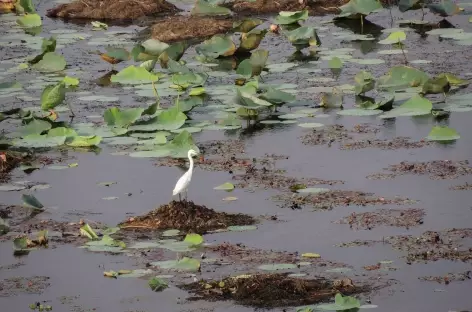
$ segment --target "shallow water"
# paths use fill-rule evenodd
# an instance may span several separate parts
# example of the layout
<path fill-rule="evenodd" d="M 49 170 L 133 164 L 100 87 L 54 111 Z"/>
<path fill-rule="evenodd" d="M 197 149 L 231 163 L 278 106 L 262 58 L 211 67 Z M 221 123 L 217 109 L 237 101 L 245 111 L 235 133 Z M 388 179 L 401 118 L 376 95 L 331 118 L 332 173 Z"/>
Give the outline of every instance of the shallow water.
<path fill-rule="evenodd" d="M 349 226 L 331 223 L 353 212 L 372 211 L 380 207 L 337 207 L 329 211 L 293 210 L 281 207 L 269 198 L 278 193 L 274 190 L 250 192 L 238 188 L 230 194 L 239 200 L 231 202 L 221 201 L 228 194 L 214 191 L 213 187 L 231 179 L 230 173 L 202 171 L 197 165 L 188 195 L 195 202 L 224 212 L 241 212 L 253 215 L 277 215 L 281 223 L 264 222 L 254 231 L 237 233 L 233 232 L 205 235 L 205 240 L 214 243 L 228 242 L 241 243 L 255 248 L 318 253 L 325 259 L 347 263 L 358 271 L 381 260 L 392 260 L 396 271 L 382 272 L 394 285 L 370 296 L 371 301 L 383 311 L 443 311 L 472 309 L 472 304 L 468 296 L 472 282 L 453 282 L 448 285 L 422 281 L 417 277 L 470 270 L 470 264 L 447 261 L 407 265 L 399 252 L 387 245 L 377 244 L 371 247 L 338 248 L 333 245 L 356 240 L 368 240 L 402 234 L 419 235 L 425 231 L 470 227 L 472 193 L 468 191 L 452 191 L 447 188 L 469 181 L 468 177 L 451 180 L 433 180 L 425 176 L 404 175 L 391 180 L 370 180 L 365 177 L 400 161 L 467 160 L 472 154 L 472 139 L 469 120 L 472 113 L 451 113 L 449 122 L 462 136 L 455 144 L 447 146 L 436 145 L 419 149 L 383 150 L 372 148 L 350 151 L 340 150 L 335 142 L 332 147 L 303 145 L 299 137 L 308 131 L 296 125 L 273 126 L 265 125 L 262 130 L 210 131 L 192 134 L 197 143 L 228 138 L 242 138 L 246 143 L 246 156 L 259 157 L 268 154 L 288 155 L 290 159 L 277 161 L 277 168 L 288 170 L 286 175 L 346 181 L 329 188 L 371 192 L 384 197 L 402 196 L 420 201 L 410 207 L 425 209 L 424 223 L 414 228 L 377 227 L 371 230 L 350 230 Z M 45 300 L 57 311 L 156 311 L 182 311 L 205 309 L 216 311 L 249 311 L 253 309 L 228 302 L 184 302 L 187 294 L 173 285 L 161 293 L 150 292 L 145 279 L 109 279 L 102 276 L 104 270 L 143 267 L 136 260 L 123 255 L 114 256 L 92 253 L 70 246 L 61 246 L 55 249 L 34 251 L 22 258 L 13 258 L 10 241 L 0 244 L 0 266 L 21 262 L 25 264 L 10 270 L 0 269 L 1 279 L 17 276 L 29 277 L 34 275 L 49 276 L 51 285 L 40 295 L 18 295 L 0 298 L 0 304 L 7 310 L 24 311 L 30 303 Z M 153 159 L 111 155 L 115 149 L 103 144 L 101 154 L 65 152 L 71 159 L 66 163 L 77 162 L 79 167 L 61 170 L 40 169 L 28 175 L 15 171 L 11 181 L 26 180 L 51 184 L 51 188 L 33 193 L 48 209 L 41 217 L 74 222 L 81 218 L 99 221 L 114 225 L 132 215 L 140 215 L 170 200 L 173 184 L 183 172 L 178 168 L 153 166 Z M 90 120 L 84 116 L 102 115 L 104 109 L 116 105 L 124 107 L 144 105 L 135 100 L 133 90 L 98 86 L 91 82 L 107 72 L 111 67 L 86 51 L 97 48 L 86 44 L 90 39 L 66 45 L 61 51 L 72 68 L 66 71 L 82 79 L 80 88 L 94 94 L 120 96 L 119 103 L 80 102 L 70 97 L 79 121 Z M 472 55 L 469 48 L 452 44 L 448 40 L 439 41 L 436 35 L 420 40 L 418 34 L 409 31 L 407 44 L 408 58 L 433 60 L 432 64 L 417 66 L 430 73 L 447 71 L 462 76 L 472 70 L 466 59 Z M 331 113 L 330 117 L 313 121 L 328 124 L 342 124 L 349 128 L 356 124 L 366 122 L 382 126 L 378 137 L 410 136 L 414 141 L 426 137 L 434 123 L 431 119 L 403 117 L 387 122 L 371 117 L 344 117 Z M 352 78 L 359 69 L 367 69 L 377 76 L 386 72 L 391 65 L 401 63 L 402 56 L 381 57 L 388 62 L 378 65 L 360 65 L 346 63 L 339 80 L 339 84 L 352 83 Z M 317 95 L 303 90 L 314 85 L 296 72 L 267 75 L 269 82 L 298 84 L 299 98 L 316 105 Z M 271 63 L 285 62 L 294 50 L 283 38 L 268 35 L 259 48 L 269 49 Z M 90 26 L 68 24 L 45 17 L 42 37 L 55 28 L 75 29 L 98 38 L 103 37 L 103 32 L 90 32 Z M 330 38 L 330 32 L 341 31 L 339 27 L 329 26 L 329 30 L 321 31 L 323 46 L 360 48 L 360 44 L 351 42 L 340 44 Z M 21 192 L 1 192 L 1 204 L 21 204 Z M 0 105 L 1 109 L 33 106 L 36 102 L 23 102 L 7 97 Z M 3 48 L 5 59 L 31 55 L 31 49 Z M 384 28 L 391 28 L 389 11 L 368 18 Z M 447 19 L 456 26 L 471 32 L 467 14 Z M 370 53 L 353 52 L 355 58 L 378 58 L 379 45 L 374 43 Z M 33 75 L 21 73 L 0 77 L 12 77 L 26 83 Z M 37 11 L 44 16 L 45 9 L 53 6 L 53 2 L 41 2 Z M 183 58 L 191 63 L 195 50 L 190 47 Z M 119 182 L 109 187 L 97 187 L 97 182 L 114 181 Z M 332 17 L 309 18 L 315 24 Z M 0 126 L 11 130 L 12 123 L 3 121 Z M 209 78 L 209 84 L 218 84 L 219 78 Z M 401 18 L 418 17 L 418 13 L 409 13 Z M 27 91 L 38 97 L 41 89 Z M 107 31 L 119 31 L 121 27 L 110 27 Z M 12 64 L 2 62 L 2 67 L 10 68 Z M 115 200 L 103 200 L 110 196 L 119 197 Z M 434 16 L 427 15 L 426 19 L 437 20 Z M 380 208 L 403 208 L 393 205 Z M 163 98 L 163 104 L 168 103 L 170 98 Z M 346 107 L 352 106 L 352 100 L 348 100 Z M 119 63 L 117 70 L 127 66 Z M 203 112 L 194 116 L 205 118 Z"/>

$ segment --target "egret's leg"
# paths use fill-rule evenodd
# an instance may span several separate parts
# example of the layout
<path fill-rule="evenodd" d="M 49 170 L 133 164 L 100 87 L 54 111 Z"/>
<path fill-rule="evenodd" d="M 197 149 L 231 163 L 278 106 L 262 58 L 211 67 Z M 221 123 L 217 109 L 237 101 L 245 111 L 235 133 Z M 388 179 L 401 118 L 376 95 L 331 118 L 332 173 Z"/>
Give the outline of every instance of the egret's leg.
<path fill-rule="evenodd" d="M 179 201 L 182 202 L 181 193 L 179 193 Z"/>

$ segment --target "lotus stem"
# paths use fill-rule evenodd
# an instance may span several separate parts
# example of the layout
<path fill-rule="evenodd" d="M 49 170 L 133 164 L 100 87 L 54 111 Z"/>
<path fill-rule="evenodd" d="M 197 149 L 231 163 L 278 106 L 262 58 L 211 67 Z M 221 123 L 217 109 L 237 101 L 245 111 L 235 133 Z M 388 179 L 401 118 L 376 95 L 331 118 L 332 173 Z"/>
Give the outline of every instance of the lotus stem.
<path fill-rule="evenodd" d="M 158 106 L 159 110 L 160 108 L 160 98 L 156 88 L 155 85 L 154 81 L 152 81 L 152 86 L 154 94 L 156 97 L 156 102 Z"/>
<path fill-rule="evenodd" d="M 364 22 L 364 17 L 365 16 L 361 15 L 361 34 L 363 34 Z"/>
<path fill-rule="evenodd" d="M 72 107 L 68 101 L 67 104 L 67 105 L 71 113 L 70 112 L 70 117 L 75 117 L 75 114 L 72 108 Z"/>

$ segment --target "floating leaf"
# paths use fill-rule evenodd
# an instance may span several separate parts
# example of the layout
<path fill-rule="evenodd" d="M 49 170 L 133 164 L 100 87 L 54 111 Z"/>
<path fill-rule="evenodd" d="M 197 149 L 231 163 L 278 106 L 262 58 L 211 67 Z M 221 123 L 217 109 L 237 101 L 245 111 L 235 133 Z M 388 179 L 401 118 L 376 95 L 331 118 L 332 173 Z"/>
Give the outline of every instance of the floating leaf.
<path fill-rule="evenodd" d="M 380 118 L 393 118 L 401 116 L 417 116 L 430 114 L 432 109 L 432 102 L 425 98 L 420 95 L 415 95 L 407 101 L 401 105 L 386 113 L 380 116 Z"/>
<path fill-rule="evenodd" d="M 79 79 L 72 77 L 67 76 L 61 81 L 64 82 L 66 86 L 78 86 L 79 84 Z"/>
<path fill-rule="evenodd" d="M 158 292 L 156 291 L 161 291 L 168 287 L 168 286 L 167 282 L 160 278 L 153 277 L 153 278 L 149 280 L 148 284 L 153 291 Z"/>
<path fill-rule="evenodd" d="M 359 71 L 354 78 L 355 82 L 355 91 L 356 95 L 362 94 L 367 92 L 373 90 L 375 86 L 375 80 L 374 78 L 369 72 L 365 71 Z"/>
<path fill-rule="evenodd" d="M 26 14 L 17 19 L 17 23 L 21 26 L 25 28 L 32 28 L 41 26 L 42 24 L 41 16 L 35 13 L 31 14 Z"/>
<path fill-rule="evenodd" d="M 353 297 L 348 296 L 344 296 L 339 293 L 337 293 L 335 297 L 335 303 L 333 304 L 324 304 L 318 305 L 317 304 L 316 309 L 320 310 L 331 311 L 338 311 L 349 310 L 353 309 L 358 308 L 361 306 L 359 300 Z"/>
<path fill-rule="evenodd" d="M 297 50 L 301 50 L 309 46 L 319 46 L 321 43 L 317 34 L 314 28 L 309 26 L 304 26 L 295 29 L 286 33 L 287 38 L 291 43 Z"/>
<path fill-rule="evenodd" d="M 221 56 L 229 56 L 233 55 L 236 50 L 236 47 L 230 36 L 220 35 L 216 35 L 211 38 L 205 41 L 196 47 L 196 52 L 205 56 L 212 58 L 217 58 Z"/>
<path fill-rule="evenodd" d="M 196 234 L 190 233 L 189 235 L 188 233 L 184 239 L 184 242 L 189 244 L 191 246 L 198 246 L 202 244 L 203 244 L 204 240 L 202 236 L 198 234 Z"/>
<path fill-rule="evenodd" d="M 33 148 L 42 148 L 59 146 L 65 144 L 66 136 L 59 136 L 51 137 L 47 135 L 32 134 L 23 137 L 22 139 L 17 139 L 13 141 L 13 145 L 18 147 Z"/>
<path fill-rule="evenodd" d="M 44 54 L 43 58 L 37 63 L 32 66 L 34 68 L 42 72 L 56 72 L 64 70 L 66 66 L 66 62 L 63 56 L 59 55 L 54 52 L 49 52 L 45 54 Z"/>
<path fill-rule="evenodd" d="M 76 147 L 85 147 L 98 146 L 102 139 L 100 136 L 92 135 L 94 136 L 78 136 L 70 137 L 66 139 L 65 143 L 67 146 Z"/>
<path fill-rule="evenodd" d="M 55 108 L 55 107 L 63 102 L 65 98 L 66 87 L 66 83 L 64 82 L 59 82 L 58 84 L 54 85 L 50 85 L 46 87 L 43 91 L 41 95 L 41 109 L 44 110 L 49 110 Z"/>
<path fill-rule="evenodd" d="M 241 36 L 240 41 L 240 45 L 237 50 L 238 53 L 244 53 L 258 48 L 262 40 L 268 31 L 269 30 L 263 29 L 254 29 L 247 33 L 243 33 Z"/>
<path fill-rule="evenodd" d="M 381 44 L 394 44 L 399 43 L 405 40 L 406 40 L 406 33 L 403 31 L 397 31 L 389 34 L 389 36 L 385 39 L 379 41 L 378 43 Z"/>
<path fill-rule="evenodd" d="M 351 0 L 346 4 L 339 7 L 341 13 L 337 16 L 340 18 L 344 17 L 357 18 L 361 18 L 362 15 L 368 15 L 374 12 L 381 10 L 383 8 L 379 0 Z"/>
<path fill-rule="evenodd" d="M 321 256 L 319 254 L 315 253 L 304 253 L 303 252 L 302 257 L 309 258 L 320 258 Z"/>
<path fill-rule="evenodd" d="M 292 12 L 284 11 L 279 12 L 279 15 L 275 18 L 275 23 L 282 25 L 286 25 L 294 23 L 296 23 L 299 21 L 305 21 L 308 17 L 308 10 L 304 9 L 306 10 Z"/>
<path fill-rule="evenodd" d="M 89 224 L 86 224 L 80 228 L 80 231 L 81 235 L 85 236 L 92 240 L 97 239 L 98 239 L 98 235 L 95 232 L 90 226 Z"/>
<path fill-rule="evenodd" d="M 384 111 L 373 109 L 359 109 L 355 108 L 353 109 L 347 109 L 340 111 L 337 112 L 338 115 L 347 116 L 371 116 L 380 114 Z"/>
<path fill-rule="evenodd" d="M 246 33 L 247 33 L 256 27 L 264 23 L 263 22 L 263 21 L 259 19 L 255 18 L 247 18 L 233 22 L 233 31 L 237 32 Z"/>
<path fill-rule="evenodd" d="M 149 72 L 143 67 L 137 67 L 132 65 L 123 69 L 118 73 L 116 75 L 112 75 L 110 79 L 111 83 L 130 84 L 138 84 L 149 83 L 157 81 L 159 78 L 158 76 Z"/>
<path fill-rule="evenodd" d="M 219 190 L 232 191 L 234 189 L 234 185 L 232 183 L 228 182 L 225 183 L 220 185 L 216 187 L 214 187 L 215 190 Z"/>
<path fill-rule="evenodd" d="M 456 140 L 460 138 L 460 136 L 456 130 L 452 128 L 450 128 L 446 126 L 434 126 L 427 137 L 428 140 L 435 141 L 452 141 Z"/>
<path fill-rule="evenodd" d="M 200 261 L 191 258 L 185 257 L 177 261 L 177 260 L 160 261 L 156 262 L 152 262 L 151 265 L 154 266 L 158 267 L 162 269 L 172 269 L 186 271 L 191 271 L 195 272 L 199 270 L 200 268 Z"/>
<path fill-rule="evenodd" d="M 197 0 L 192 10 L 191 11 L 191 15 L 200 16 L 212 16 L 231 15 L 231 10 L 227 8 L 212 4 L 204 0 Z"/>
<path fill-rule="evenodd" d="M 460 8 L 459 7 L 454 1 L 450 0 L 441 0 L 440 2 L 436 3 L 432 3 L 428 4 L 428 7 L 432 13 L 440 15 L 442 17 L 446 17 L 454 15 L 459 13 L 460 12 Z"/>
<path fill-rule="evenodd" d="M 38 134 L 38 135 L 52 128 L 52 124 L 46 121 L 37 119 L 34 119 L 31 121 L 26 125 L 19 129 L 23 137 L 26 136 L 34 134 Z"/>
<path fill-rule="evenodd" d="M 144 52 L 150 55 L 158 57 L 159 56 L 168 48 L 169 48 L 169 45 L 156 39 L 150 39 L 147 40 L 142 43 L 141 44 L 144 49 Z"/>
<path fill-rule="evenodd" d="M 114 126 L 126 128 L 139 119 L 144 110 L 143 108 L 130 108 L 122 110 L 116 107 L 113 107 L 106 110 L 104 114 L 104 119 L 108 126 Z"/>
<path fill-rule="evenodd" d="M 23 194 L 22 196 L 23 204 L 29 207 L 31 207 L 35 209 L 40 209 L 41 211 L 44 207 L 44 205 L 35 197 L 36 196 Z"/>
<path fill-rule="evenodd" d="M 328 63 L 329 67 L 329 68 L 334 69 L 341 69 L 343 67 L 343 63 L 342 60 L 335 56 L 331 58 Z"/>

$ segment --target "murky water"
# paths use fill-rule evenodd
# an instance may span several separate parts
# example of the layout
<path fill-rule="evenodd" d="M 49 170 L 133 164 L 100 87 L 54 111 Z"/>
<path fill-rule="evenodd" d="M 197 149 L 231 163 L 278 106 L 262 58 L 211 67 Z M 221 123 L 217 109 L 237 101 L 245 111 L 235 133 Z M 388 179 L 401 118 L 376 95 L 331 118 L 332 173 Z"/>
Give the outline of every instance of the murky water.
<path fill-rule="evenodd" d="M 387 245 L 378 244 L 371 247 L 338 248 L 333 245 L 356 240 L 381 239 L 386 236 L 402 234 L 420 235 L 423 231 L 470 227 L 472 193 L 467 191 L 451 191 L 448 187 L 466 182 L 468 177 L 452 180 L 433 180 L 425 176 L 404 175 L 391 180 L 370 180 L 365 177 L 400 161 L 467 160 L 472 154 L 472 137 L 470 133 L 470 113 L 451 113 L 449 123 L 463 136 L 454 145 L 413 149 L 383 150 L 370 148 L 353 151 L 340 150 L 335 142 L 332 147 L 303 145 L 299 137 L 308 131 L 296 125 L 266 126 L 259 130 L 243 130 L 230 133 L 211 131 L 192 135 L 197 143 L 228 138 L 242 138 L 246 143 L 246 156 L 259 157 L 266 153 L 291 156 L 286 160 L 277 160 L 277 167 L 287 170 L 287 175 L 346 181 L 344 185 L 335 185 L 330 188 L 370 192 L 386 197 L 400 196 L 420 200 L 410 208 L 425 208 L 424 223 L 414 228 L 377 227 L 371 230 L 350 230 L 349 226 L 331 223 L 353 212 L 372 211 L 379 207 L 337 207 L 330 211 L 293 210 L 281 207 L 269 199 L 276 191 L 247 192 L 240 188 L 230 193 L 239 199 L 233 202 L 221 201 L 227 195 L 211 190 L 215 186 L 232 179 L 230 173 L 204 171 L 197 167 L 188 195 L 195 202 L 224 212 L 241 212 L 253 215 L 277 215 L 281 223 L 264 222 L 256 231 L 205 235 L 205 241 L 242 243 L 255 248 L 318 253 L 325 259 L 347 263 L 357 270 L 382 260 L 391 260 L 398 270 L 383 273 L 394 285 L 371 296 L 371 301 L 383 311 L 443 311 L 472 309 L 472 303 L 469 297 L 471 282 L 455 282 L 447 285 L 421 281 L 417 277 L 427 275 L 443 275 L 472 269 L 469 263 L 439 261 L 432 263 L 406 265 L 401 252 L 394 251 Z M 104 270 L 140 267 L 135 260 L 124 255 L 108 256 L 69 246 L 31 252 L 27 257 L 13 258 L 11 242 L 2 242 L 0 246 L 0 266 L 23 262 L 18 268 L 0 270 L 1 279 L 12 277 L 48 276 L 50 285 L 41 295 L 21 294 L 0 298 L 0 305 L 7 311 L 25 311 L 30 303 L 46 300 L 57 311 L 178 311 L 207 308 L 216 311 L 249 311 L 253 309 L 235 305 L 230 302 L 209 303 L 203 302 L 184 302 L 187 294 L 173 286 L 161 293 L 152 293 L 143 279 L 109 279 L 102 276 Z M 43 217 L 76 222 L 80 217 L 114 225 L 131 215 L 140 215 L 170 200 L 174 182 L 183 173 L 179 168 L 155 167 L 152 159 L 140 159 L 110 154 L 116 150 L 104 145 L 100 154 L 66 152 L 79 167 L 62 170 L 40 169 L 27 176 L 16 170 L 11 181 L 26 180 L 51 184 L 51 188 L 33 193 L 48 208 Z M 423 70 L 433 73 L 446 71 L 461 75 L 472 71 L 467 60 L 472 55 L 469 48 L 455 45 L 432 36 L 422 39 L 415 32 L 408 32 L 408 59 L 431 59 L 433 64 L 417 65 Z M 85 52 L 96 48 L 80 41 L 65 46 L 61 51 L 86 90 L 92 93 L 119 96 L 121 107 L 141 105 L 133 97 L 134 91 L 120 88 L 100 87 L 91 82 L 107 72 L 111 66 L 100 61 L 97 55 L 90 55 Z M 416 140 L 426 137 L 435 121 L 428 119 L 402 117 L 387 123 L 373 117 L 342 117 L 332 113 L 330 117 L 315 121 L 327 124 L 342 124 L 347 127 L 366 122 L 382 126 L 378 137 L 391 138 L 404 135 Z M 391 65 L 401 63 L 402 55 L 385 57 L 387 63 L 378 65 L 345 65 L 339 83 L 352 83 L 352 78 L 359 69 L 366 69 L 377 75 L 385 72 Z M 293 52 L 293 48 L 282 38 L 267 35 L 260 47 L 270 51 L 270 62 L 284 62 Z M 79 121 L 88 120 L 83 116 L 102 115 L 104 109 L 117 103 L 85 103 L 72 100 Z M 300 92 L 314 84 L 298 73 L 288 72 L 268 76 L 270 81 L 276 83 L 296 83 Z M 85 27 L 44 18 L 43 37 L 52 29 L 73 29 L 92 34 L 94 38 L 102 36 Z M 320 31 L 324 46 L 361 48 L 357 42 L 339 44 L 331 40 L 330 33 L 343 29 L 330 25 L 328 30 Z M 21 204 L 20 192 L 1 192 L 1 204 Z M 15 58 L 32 54 L 30 49 L 2 48 L 5 58 Z M 385 12 L 368 18 L 384 28 L 391 28 L 389 12 Z M 0 105 L 1 110 L 18 106 L 27 107 L 37 104 L 6 98 Z M 467 14 L 448 19 L 456 26 L 470 32 Z M 366 55 L 357 50 L 352 56 L 362 58 L 378 58 L 379 45 L 374 43 Z M 300 98 L 315 104 L 318 100 L 316 94 L 300 93 Z M 45 9 L 53 6 L 53 2 L 40 2 L 39 13 L 44 16 Z M 119 182 L 109 187 L 97 187 L 97 182 L 114 181 Z M 14 79 L 27 82 L 31 75 L 17 74 Z M 332 17 L 310 18 L 314 25 Z M 183 58 L 189 62 L 194 55 L 192 47 Z M 121 27 L 110 27 L 107 31 L 119 31 Z M 10 122 L 2 122 L 1 127 L 11 127 Z M 416 15 L 409 13 L 401 17 L 406 19 Z M 119 197 L 115 200 L 104 200 L 105 197 Z M 41 90 L 28 90 L 38 95 Z M 210 84 L 218 79 L 210 77 Z M 438 19 L 428 15 L 426 19 Z M 2 64 L 6 69 L 12 65 Z"/>

